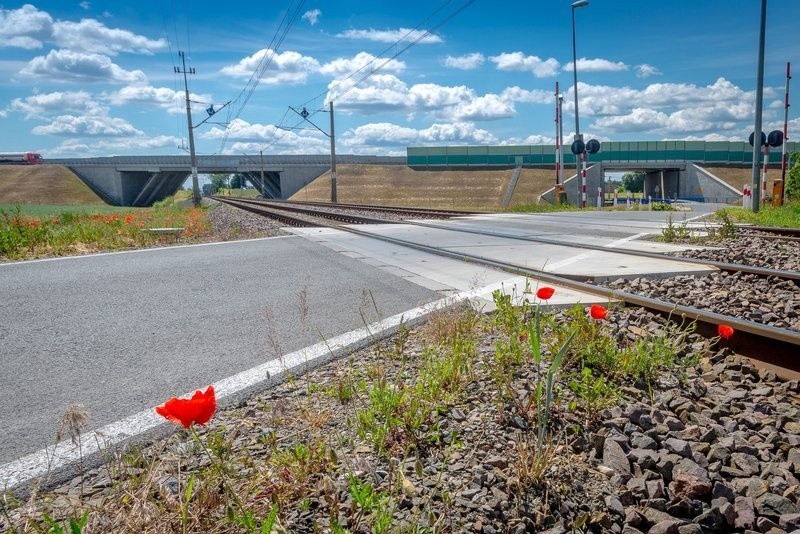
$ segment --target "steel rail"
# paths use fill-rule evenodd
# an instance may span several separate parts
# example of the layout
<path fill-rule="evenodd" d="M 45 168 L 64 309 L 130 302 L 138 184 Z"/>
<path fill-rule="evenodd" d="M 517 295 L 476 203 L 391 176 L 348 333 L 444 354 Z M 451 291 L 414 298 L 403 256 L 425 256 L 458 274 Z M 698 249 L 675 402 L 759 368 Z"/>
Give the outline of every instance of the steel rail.
<path fill-rule="evenodd" d="M 610 248 L 605 246 L 582 243 L 574 243 L 552 239 L 523 236 L 491 231 L 466 228 L 454 228 L 438 224 L 418 221 L 404 221 L 404 223 L 424 227 L 462 232 L 488 236 L 506 238 L 545 244 L 635 256 L 651 259 L 689 263 L 712 267 L 727 272 L 742 272 L 767 277 L 771 276 L 791 280 L 796 283 L 800 282 L 800 271 L 787 271 L 768 268 L 693 258 L 687 258 L 658 253 L 626 249 Z"/>
<path fill-rule="evenodd" d="M 411 214 L 438 217 L 447 217 L 471 215 L 482 213 L 475 211 L 449 210 L 444 210 L 425 208 L 418 208 L 399 206 L 384 206 L 361 204 L 320 202 L 306 201 L 295 201 L 271 199 L 242 199 L 254 203 L 259 203 L 265 205 L 281 205 L 314 206 L 357 210 L 404 214 Z"/>
<path fill-rule="evenodd" d="M 616 290 L 611 290 L 581 281 L 539 270 L 472 254 L 449 251 L 441 248 L 378 234 L 347 226 L 323 224 L 318 225 L 342 230 L 347 232 L 448 258 L 477 264 L 551 284 L 569 288 L 606 299 L 620 301 L 626 305 L 641 307 L 664 316 L 670 321 L 682 324 L 693 321 L 697 324 L 699 333 L 708 337 L 716 336 L 718 325 L 725 324 L 735 329 L 737 333 L 725 343 L 737 353 L 774 366 L 791 371 L 791 377 L 800 370 L 800 333 L 696 308 Z"/>
<path fill-rule="evenodd" d="M 406 220 L 401 222 L 388 220 L 364 218 L 362 223 L 396 224 L 400 223 L 436 229 L 511 239 L 528 242 L 610 253 L 620 254 L 658 260 L 693 264 L 716 268 L 725 272 L 740 272 L 767 277 L 775 277 L 790 280 L 800 285 L 800 271 L 786 271 L 768 268 L 693 258 L 685 258 L 658 253 L 625 249 L 609 248 L 605 246 L 582 243 L 575 243 L 551 239 L 517 235 L 493 231 L 468 228 L 455 228 L 439 224 L 412 220 Z M 588 281 L 594 278 L 587 276 L 569 276 L 570 278 Z M 334 212 L 322 211 L 317 213 L 329 214 Z M 281 206 L 275 209 L 285 209 Z M 254 202 L 248 199 L 244 201 Z"/>
<path fill-rule="evenodd" d="M 256 213 L 260 213 L 254 208 L 259 208 L 266 213 L 275 213 L 275 210 L 285 211 L 334 220 L 344 223 L 361 224 L 378 224 L 395 223 L 395 221 L 352 214 L 339 213 L 315 209 L 305 208 L 294 206 L 280 206 L 266 205 L 262 202 L 257 201 L 250 199 L 242 199 L 238 198 L 234 199 L 227 197 L 215 197 L 212 199 L 238 207 L 245 206 L 252 208 L 247 210 Z M 292 218 L 286 218 L 288 222 Z"/>
<path fill-rule="evenodd" d="M 757 231 L 790 237 L 796 237 L 800 238 L 800 228 L 775 227 L 763 226 L 739 226 L 740 229 Z"/>

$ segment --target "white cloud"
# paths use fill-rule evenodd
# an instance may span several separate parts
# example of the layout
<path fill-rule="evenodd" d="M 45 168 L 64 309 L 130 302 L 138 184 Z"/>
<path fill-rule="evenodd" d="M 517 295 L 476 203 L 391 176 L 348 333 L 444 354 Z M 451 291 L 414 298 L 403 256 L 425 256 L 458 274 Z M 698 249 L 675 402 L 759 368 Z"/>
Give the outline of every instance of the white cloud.
<path fill-rule="evenodd" d="M 248 79 L 258 71 L 264 70 L 264 76 L 260 79 L 262 83 L 274 85 L 282 84 L 293 85 L 305 83 L 310 73 L 319 70 L 319 64 L 317 60 L 294 51 L 288 51 L 276 54 L 272 49 L 262 49 L 252 55 L 241 60 L 235 65 L 231 65 L 221 68 L 221 73 L 235 78 Z"/>
<path fill-rule="evenodd" d="M 98 53 L 109 55 L 115 55 L 120 52 L 126 52 L 150 55 L 167 47 L 167 39 L 152 40 L 123 29 L 109 28 L 94 19 L 83 19 L 79 22 L 59 21 L 53 24 L 53 39 L 55 43 L 64 48 L 74 51 Z"/>
<path fill-rule="evenodd" d="M 406 69 L 406 65 L 402 60 L 378 58 L 367 52 L 360 52 L 352 58 L 338 58 L 326 64 L 319 68 L 320 73 L 338 78 L 346 77 L 355 72 L 364 69 L 359 75 L 375 71 L 380 66 L 380 73 L 399 73 Z M 358 80 L 357 76 L 354 81 Z M 365 68 L 368 64 L 369 68 Z"/>
<path fill-rule="evenodd" d="M 79 6 L 83 9 L 85 10 L 89 10 L 91 7 L 91 5 L 89 1 L 85 0 L 81 2 L 80 2 Z"/>
<path fill-rule="evenodd" d="M 593 59 L 581 58 L 577 60 L 577 68 L 579 72 L 615 72 L 628 70 L 629 67 L 623 62 L 614 62 L 609 60 L 598 58 Z M 570 62 L 563 66 L 563 71 L 567 71 L 571 72 L 573 69 L 573 62 Z"/>
<path fill-rule="evenodd" d="M 141 70 L 126 71 L 114 63 L 106 55 L 84 53 L 67 50 L 52 50 L 45 56 L 38 56 L 33 59 L 20 71 L 20 75 L 36 78 L 48 79 L 63 82 L 97 82 L 122 83 L 134 83 L 143 82 L 147 79 Z"/>
<path fill-rule="evenodd" d="M 305 12 L 300 19 L 304 20 L 308 20 L 311 26 L 313 26 L 317 24 L 322 13 L 320 9 L 314 9 Z"/>
<path fill-rule="evenodd" d="M 740 135 L 730 135 L 728 136 L 715 133 L 710 133 L 702 136 L 695 136 L 691 135 L 679 138 L 664 138 L 665 141 L 675 140 L 690 141 L 703 141 L 712 142 L 719 141 L 740 142 L 745 139 Z"/>
<path fill-rule="evenodd" d="M 642 64 L 635 67 L 636 72 L 636 76 L 640 78 L 647 78 L 653 76 L 657 76 L 663 74 L 660 70 L 653 66 L 648 64 Z"/>
<path fill-rule="evenodd" d="M 387 111 L 408 109 L 411 103 L 408 97 L 408 86 L 394 75 L 386 74 L 376 74 L 367 79 L 365 83 L 355 87 L 347 83 L 339 85 L 335 80 L 328 85 L 329 91 L 325 101 L 335 100 L 337 109 L 344 111 L 357 111 L 363 113 L 376 113 Z"/>
<path fill-rule="evenodd" d="M 453 114 L 455 119 L 461 121 L 474 121 L 479 120 L 486 121 L 512 117 L 516 115 L 516 111 L 513 105 L 494 94 L 487 94 L 476 98 L 465 104 L 458 106 Z"/>
<path fill-rule="evenodd" d="M 6 10 L 0 9 L 0 47 L 14 47 L 28 49 L 35 49 L 43 47 L 43 42 L 51 36 L 53 22 L 50 15 L 29 4 L 25 4 L 21 8 L 13 10 Z"/>
<path fill-rule="evenodd" d="M 408 94 L 412 111 L 417 109 L 433 111 L 444 110 L 449 107 L 468 104 L 476 98 L 473 90 L 465 86 L 442 86 L 435 84 L 416 84 L 409 89 Z"/>
<path fill-rule="evenodd" d="M 103 115 L 107 114 L 107 109 L 98 103 L 95 96 L 85 91 L 64 91 L 38 94 L 23 98 L 17 98 L 12 101 L 9 110 L 17 111 L 25 114 L 26 119 L 46 117 L 55 114 L 72 113 L 86 115 Z"/>
<path fill-rule="evenodd" d="M 550 104 L 555 102 L 555 94 L 548 91 L 542 90 L 527 90 L 516 86 L 505 88 L 501 93 L 500 98 L 509 102 L 521 102 L 543 104 Z"/>
<path fill-rule="evenodd" d="M 15 10 L 0 10 L 0 47 L 13 47 L 29 49 L 41 49 L 46 41 L 72 51 L 101 53 L 105 55 L 115 55 L 120 52 L 127 52 L 149 54 L 166 48 L 168 42 L 164 39 L 153 40 L 122 29 L 109 28 L 95 19 L 83 19 L 79 22 L 65 21 L 54 21 L 48 13 L 38 10 L 34 5 L 26 4 Z M 84 9 L 91 7 L 87 1 L 79 5 Z"/>
<path fill-rule="evenodd" d="M 424 129 L 416 129 L 385 122 L 362 125 L 345 133 L 343 137 L 343 144 L 358 152 L 367 149 L 394 147 L 400 150 L 410 145 L 429 144 L 445 145 L 450 144 L 496 144 L 497 140 L 492 134 L 485 130 L 476 128 L 474 124 L 466 122 L 460 122 L 445 124 L 433 124 L 429 127 Z"/>
<path fill-rule="evenodd" d="M 485 61 L 484 55 L 478 52 L 456 57 L 448 55 L 443 62 L 446 67 L 459 69 L 462 70 L 473 70 L 481 66 Z"/>
<path fill-rule="evenodd" d="M 338 37 L 352 39 L 359 39 L 387 43 L 393 43 L 398 41 L 409 42 L 417 42 L 420 44 L 430 44 L 444 42 L 441 38 L 433 33 L 425 35 L 427 32 L 423 30 L 416 30 L 405 28 L 399 28 L 397 29 L 378 30 L 374 29 L 351 29 L 336 35 Z"/>
<path fill-rule="evenodd" d="M 743 90 L 724 78 L 719 78 L 714 83 L 704 86 L 682 83 L 655 83 L 641 89 L 595 85 L 579 83 L 580 111 L 582 117 L 598 117 L 591 127 L 606 133 L 648 133 L 666 135 L 676 138 L 684 138 L 688 136 L 701 137 L 707 134 L 716 133 L 725 137 L 737 135 L 747 121 L 751 121 L 754 113 L 754 92 Z M 573 96 L 575 92 L 570 88 L 569 95 L 565 95 L 564 108 L 566 112 L 574 112 Z M 776 89 L 767 87 L 764 95 L 773 99 Z"/>
<path fill-rule="evenodd" d="M 143 132 L 139 131 L 123 119 L 104 116 L 85 116 L 63 115 L 55 118 L 51 124 L 44 126 L 38 126 L 32 129 L 32 133 L 39 135 L 55 135 L 73 137 L 93 137 L 97 136 L 110 137 L 133 136 L 143 136 Z"/>
<path fill-rule="evenodd" d="M 529 71 L 539 78 L 550 77 L 554 77 L 559 71 L 560 64 L 555 58 L 550 58 L 543 60 L 537 56 L 526 56 L 521 52 L 514 52 L 510 53 L 503 53 L 497 56 L 492 56 L 488 59 L 496 64 L 498 70 L 519 71 Z"/>
<path fill-rule="evenodd" d="M 556 138 L 542 135 L 534 134 L 535 135 L 530 135 L 524 138 L 520 138 L 512 137 L 507 139 L 501 140 L 499 144 L 504 146 L 511 145 L 551 145 L 555 143 L 555 139 Z"/>
<path fill-rule="evenodd" d="M 226 129 L 215 127 L 201 134 L 201 139 L 221 139 L 226 138 L 234 143 L 225 151 L 229 154 L 256 153 L 268 146 L 271 152 L 298 154 L 307 154 L 328 153 L 330 149 L 329 140 L 321 134 L 314 132 L 305 132 L 301 134 L 291 131 L 282 130 L 273 125 L 252 124 L 240 119 L 234 119 Z"/>
<path fill-rule="evenodd" d="M 474 90 L 466 86 L 444 86 L 427 83 L 409 86 L 394 75 L 373 75 L 362 84 L 353 88 L 346 84 L 339 86 L 334 82 L 330 84 L 327 100 L 335 99 L 337 110 L 345 112 L 357 112 L 366 114 L 396 111 L 401 111 L 411 114 L 422 112 L 437 119 L 460 122 L 487 121 L 516 116 L 515 102 L 551 103 L 554 97 L 547 92 L 536 90 L 530 91 L 515 87 L 508 88 L 499 95 L 491 93 L 478 96 Z"/>
<path fill-rule="evenodd" d="M 139 105 L 144 106 L 157 106 L 171 113 L 185 113 L 185 91 L 178 91 L 164 87 L 155 87 L 147 85 L 134 85 L 125 87 L 116 92 L 105 94 L 104 98 L 111 104 L 117 106 Z M 203 112 L 212 100 L 211 95 L 190 93 L 190 98 L 193 112 Z"/>
<path fill-rule="evenodd" d="M 107 139 L 93 140 L 90 144 L 78 139 L 67 139 L 56 147 L 47 150 L 47 157 L 79 157 L 106 156 L 121 152 L 129 152 L 134 150 L 149 151 L 165 148 L 173 149 L 182 142 L 174 136 L 156 136 L 120 137 Z"/>

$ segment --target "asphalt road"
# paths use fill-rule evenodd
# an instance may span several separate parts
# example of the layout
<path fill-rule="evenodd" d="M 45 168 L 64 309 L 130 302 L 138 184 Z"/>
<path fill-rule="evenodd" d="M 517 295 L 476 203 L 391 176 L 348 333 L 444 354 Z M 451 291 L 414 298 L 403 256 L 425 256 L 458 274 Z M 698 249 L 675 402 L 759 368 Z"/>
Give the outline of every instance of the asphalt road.
<path fill-rule="evenodd" d="M 0 443 L 0 463 L 9 462 L 54 442 L 60 417 L 71 403 L 82 403 L 91 413 L 90 428 L 96 428 L 276 357 L 276 352 L 286 353 L 363 326 L 365 322 L 399 313 L 437 298 L 436 293 L 297 236 L 273 239 L 150 250 L 0 265 Z"/>

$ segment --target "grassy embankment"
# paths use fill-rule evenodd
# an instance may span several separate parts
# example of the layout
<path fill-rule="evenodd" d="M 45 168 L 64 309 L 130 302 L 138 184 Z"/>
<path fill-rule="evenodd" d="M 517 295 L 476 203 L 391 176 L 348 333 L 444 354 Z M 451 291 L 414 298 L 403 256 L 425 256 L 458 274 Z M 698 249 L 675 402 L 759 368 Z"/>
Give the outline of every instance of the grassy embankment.
<path fill-rule="evenodd" d="M 797 228 L 800 227 L 800 201 L 794 201 L 777 208 L 769 207 L 761 208 L 757 214 L 753 212 L 742 208 L 727 208 L 718 212 L 718 217 L 728 217 L 735 222 L 766 226 Z"/>
<path fill-rule="evenodd" d="M 16 260 L 138 248 L 157 245 L 165 241 L 201 239 L 211 231 L 205 210 L 184 206 L 190 198 L 190 192 L 183 191 L 151 208 L 116 207 L 107 205 L 76 176 L 64 167 L 52 165 L 20 166 L 0 166 L 0 260 Z M 163 227 L 182 228 L 180 234 L 168 236 L 159 235 L 148 230 Z"/>

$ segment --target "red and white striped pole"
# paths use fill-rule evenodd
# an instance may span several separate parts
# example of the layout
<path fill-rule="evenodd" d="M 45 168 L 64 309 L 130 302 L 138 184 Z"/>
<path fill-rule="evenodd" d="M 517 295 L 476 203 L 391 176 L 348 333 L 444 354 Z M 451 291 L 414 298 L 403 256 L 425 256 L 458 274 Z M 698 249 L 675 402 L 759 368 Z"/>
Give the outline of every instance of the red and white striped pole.
<path fill-rule="evenodd" d="M 585 148 L 581 155 L 582 159 L 581 181 L 582 193 L 582 208 L 586 208 L 587 202 L 586 179 L 587 157 Z"/>
<path fill-rule="evenodd" d="M 559 83 L 556 81 L 555 90 L 556 107 L 555 112 L 555 124 L 556 128 L 555 139 L 555 184 L 560 186 L 560 181 L 561 141 L 559 133 L 560 131 L 559 126 Z"/>
<path fill-rule="evenodd" d="M 781 178 L 784 183 L 784 191 L 786 191 L 785 183 L 786 177 L 787 165 L 788 165 L 786 148 L 788 141 L 788 134 L 787 127 L 788 123 L 789 97 L 789 82 L 791 78 L 790 71 L 790 62 L 787 62 L 786 67 L 785 98 L 783 135 L 782 156 L 782 163 Z"/>

